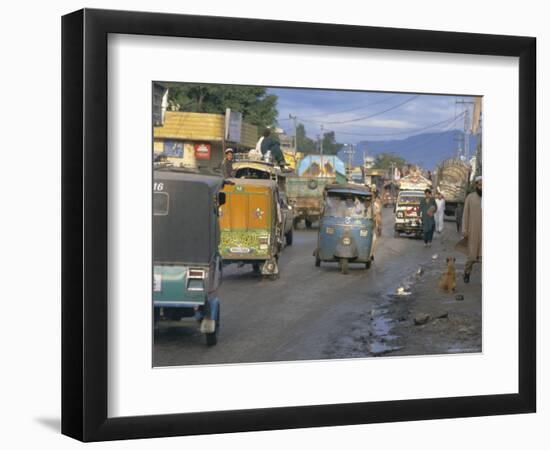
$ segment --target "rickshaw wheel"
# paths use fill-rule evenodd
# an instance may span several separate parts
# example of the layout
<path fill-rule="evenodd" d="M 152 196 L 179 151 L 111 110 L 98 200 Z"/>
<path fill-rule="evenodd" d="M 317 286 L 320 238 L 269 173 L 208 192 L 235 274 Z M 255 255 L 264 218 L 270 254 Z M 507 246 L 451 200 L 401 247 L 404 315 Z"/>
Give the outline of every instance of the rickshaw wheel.
<path fill-rule="evenodd" d="M 365 264 L 366 269 L 370 269 L 371 265 L 371 261 L 367 261 Z"/>
<path fill-rule="evenodd" d="M 347 258 L 341 258 L 340 260 L 341 270 L 342 274 L 347 274 L 348 272 L 349 267 L 349 263 Z"/>
<path fill-rule="evenodd" d="M 394 238 L 398 238 L 400 237 L 400 233 L 398 231 L 394 231 Z"/>
<path fill-rule="evenodd" d="M 216 323 L 216 331 L 213 333 L 207 333 L 206 336 L 206 342 L 207 346 L 213 346 L 217 344 L 218 336 L 218 326 Z"/>
<path fill-rule="evenodd" d="M 312 227 L 312 221 L 311 221 L 307 219 L 305 219 L 305 225 L 307 229 L 311 229 Z"/>
<path fill-rule="evenodd" d="M 317 255 L 315 261 L 315 266 L 318 267 L 320 267 L 321 263 L 321 261 Z"/>
<path fill-rule="evenodd" d="M 218 308 L 218 315 L 215 324 L 215 331 L 212 333 L 207 333 L 205 334 L 206 338 L 206 342 L 207 346 L 213 346 L 217 344 L 219 332 L 220 322 L 220 311 Z"/>

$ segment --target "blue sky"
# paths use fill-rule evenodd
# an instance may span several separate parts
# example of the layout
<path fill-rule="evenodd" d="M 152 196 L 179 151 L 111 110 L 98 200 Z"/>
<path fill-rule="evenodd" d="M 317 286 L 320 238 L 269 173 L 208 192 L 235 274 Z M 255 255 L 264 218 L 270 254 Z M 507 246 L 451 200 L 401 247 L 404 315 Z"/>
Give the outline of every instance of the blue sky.
<path fill-rule="evenodd" d="M 288 118 L 289 114 L 298 116 L 298 122 L 304 124 L 308 136 L 314 138 L 320 133 L 321 125 L 327 130 L 335 131 L 337 141 L 341 143 L 356 143 L 363 140 L 382 140 L 403 139 L 416 134 L 457 129 L 463 129 L 463 107 L 456 104 L 456 100 L 472 100 L 468 97 L 447 95 L 430 95 L 406 93 L 365 92 L 307 89 L 269 88 L 268 91 L 278 96 L 279 126 L 293 135 L 292 123 Z"/>

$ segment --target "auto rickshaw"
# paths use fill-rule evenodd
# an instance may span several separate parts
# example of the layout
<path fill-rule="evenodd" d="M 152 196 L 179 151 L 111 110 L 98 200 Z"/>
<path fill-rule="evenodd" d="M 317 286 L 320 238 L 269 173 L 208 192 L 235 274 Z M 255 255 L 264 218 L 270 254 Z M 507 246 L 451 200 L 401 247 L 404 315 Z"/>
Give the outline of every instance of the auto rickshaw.
<path fill-rule="evenodd" d="M 381 198 L 382 204 L 384 208 L 390 207 L 394 207 L 396 201 L 397 193 L 399 189 L 398 184 L 390 182 L 384 185 L 383 192 Z"/>
<path fill-rule="evenodd" d="M 218 209 L 225 201 L 225 194 L 220 192 L 224 182 L 222 177 L 199 174 L 168 166 L 154 170 L 153 195 L 153 254 L 154 262 L 153 285 L 153 304 L 155 325 L 163 321 L 173 321 L 179 325 L 182 318 L 193 317 L 200 323 L 200 330 L 206 337 L 206 343 L 210 346 L 217 344 L 220 323 L 220 303 L 216 293 L 221 281 L 222 262 L 218 249 L 220 238 L 218 219 Z"/>
<path fill-rule="evenodd" d="M 424 196 L 424 192 L 420 190 L 401 190 L 398 195 L 395 207 L 394 237 L 399 238 L 403 232 L 409 235 L 413 235 L 418 238 L 422 236 L 423 232 L 422 221 L 420 213 L 420 203 Z"/>
<path fill-rule="evenodd" d="M 282 229 L 285 239 L 285 245 L 292 245 L 293 239 L 293 235 L 294 213 L 293 208 L 289 203 L 285 192 L 286 188 L 286 179 L 289 172 L 282 171 L 280 167 L 269 161 L 248 158 L 239 156 L 233 164 L 234 178 L 274 180 L 277 184 L 282 224 Z"/>
<path fill-rule="evenodd" d="M 224 188 L 226 202 L 220 209 L 221 242 L 219 248 L 224 264 L 236 263 L 241 264 L 251 264 L 254 271 L 260 273 L 264 276 L 275 280 L 278 276 L 278 257 L 282 248 L 284 233 L 278 188 L 276 181 L 263 179 L 232 178 L 226 181 L 230 182 Z"/>
<path fill-rule="evenodd" d="M 373 262 L 376 237 L 374 230 L 374 216 L 372 192 L 366 187 L 350 183 L 330 185 L 326 186 L 323 193 L 324 203 L 319 225 L 317 247 L 314 253 L 316 267 L 320 266 L 322 262 L 338 262 L 342 273 L 347 274 L 349 263 L 362 263 L 368 270 Z"/>

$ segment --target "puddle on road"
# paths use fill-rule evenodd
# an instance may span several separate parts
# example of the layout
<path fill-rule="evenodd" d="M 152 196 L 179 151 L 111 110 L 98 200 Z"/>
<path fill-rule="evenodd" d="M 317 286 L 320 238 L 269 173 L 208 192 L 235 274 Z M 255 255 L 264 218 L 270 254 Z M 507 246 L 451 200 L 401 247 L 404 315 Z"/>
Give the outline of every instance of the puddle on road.
<path fill-rule="evenodd" d="M 365 314 L 360 314 L 359 318 L 352 320 L 349 326 L 349 333 L 333 337 L 326 353 L 332 357 L 348 357 L 383 356 L 404 348 L 403 346 L 396 345 L 397 335 L 393 335 L 391 332 L 397 321 L 406 320 L 407 313 L 399 311 L 400 307 L 395 305 L 407 305 L 414 296 L 416 284 L 431 267 L 434 262 L 431 258 L 428 263 L 417 266 L 412 272 L 406 273 L 400 271 L 402 278 L 400 282 L 392 285 L 389 291 L 371 295 L 382 300 L 376 308 Z M 390 280 L 399 279 L 399 273 L 391 268 L 380 275 Z"/>
<path fill-rule="evenodd" d="M 371 310 L 371 319 L 369 335 L 369 341 L 367 345 L 369 353 L 373 356 L 380 356 L 402 348 L 400 347 L 391 345 L 391 342 L 397 338 L 397 336 L 390 334 L 393 324 L 393 320 L 388 317 L 388 309 Z"/>
<path fill-rule="evenodd" d="M 368 348 L 369 354 L 373 356 L 381 356 L 402 349 L 402 346 L 392 345 L 392 341 L 396 340 L 398 336 L 390 334 L 396 321 L 401 319 L 392 318 L 390 313 L 387 307 L 393 302 L 398 301 L 404 301 L 412 298 L 416 284 L 426 271 L 427 265 L 420 265 L 414 273 L 406 276 L 394 289 L 384 295 L 385 300 L 379 308 L 371 311 L 371 319 Z"/>

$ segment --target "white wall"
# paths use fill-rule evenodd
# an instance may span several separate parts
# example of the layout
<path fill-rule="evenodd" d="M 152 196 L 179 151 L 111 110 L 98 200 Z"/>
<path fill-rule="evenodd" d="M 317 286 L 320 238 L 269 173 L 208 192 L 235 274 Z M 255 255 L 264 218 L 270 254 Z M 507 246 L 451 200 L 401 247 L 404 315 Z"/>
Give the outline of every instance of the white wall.
<path fill-rule="evenodd" d="M 345 0 L 324 3 L 283 0 L 274 2 L 216 1 L 200 2 L 124 0 L 88 2 L 5 2 L 0 19 L 2 67 L 1 148 L 4 158 L 0 177 L 3 212 L 0 222 L 0 242 L 3 315 L 0 328 L 2 365 L 0 391 L 2 433 L 0 439 L 4 448 L 74 448 L 78 443 L 58 434 L 60 411 L 60 57 L 60 15 L 82 7 L 151 10 L 183 13 L 267 18 L 536 36 L 538 40 L 539 184 L 539 225 L 550 219 L 547 206 L 542 212 L 543 197 L 548 198 L 548 181 L 542 181 L 543 168 L 550 164 L 549 152 L 543 153 L 544 139 L 548 142 L 549 132 L 544 126 L 543 105 L 550 106 L 550 97 L 546 88 L 550 66 L 550 32 L 542 2 L 485 2 L 465 0 L 457 2 L 395 0 L 390 2 L 356 2 Z M 362 447 L 424 449 L 438 448 L 455 449 L 492 447 L 501 449 L 526 448 L 549 448 L 550 393 L 546 385 L 539 382 L 539 414 L 530 415 L 358 426 L 181 438 L 98 445 L 103 448 L 114 444 L 119 448 L 149 448 L 152 444 L 161 448 L 201 447 L 206 448 L 294 448 L 313 445 L 320 448 Z M 539 301 L 539 380 L 549 379 L 549 328 L 541 329 L 548 320 L 549 306 Z M 549 239 L 539 233 L 539 248 L 548 248 Z M 539 282 L 539 299 L 550 293 L 548 287 Z M 549 264 L 539 256 L 539 276 Z M 14 156 L 23 145 L 27 149 L 17 161 Z M 35 111 L 33 122 L 29 122 L 29 108 Z M 26 159 L 29 166 L 21 169 Z"/>

